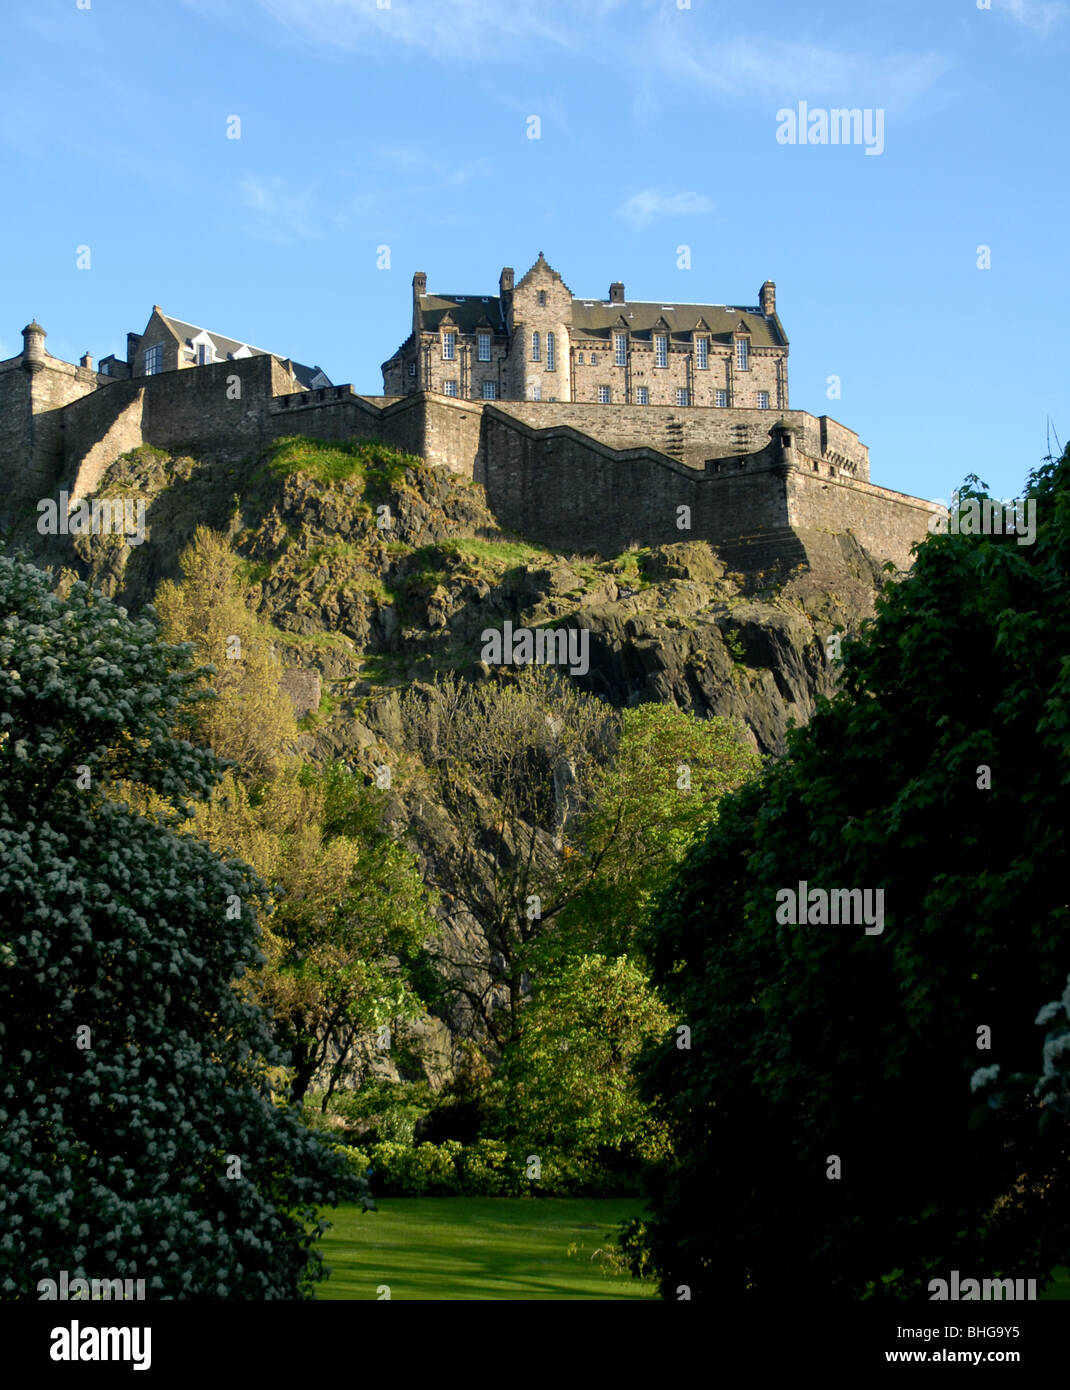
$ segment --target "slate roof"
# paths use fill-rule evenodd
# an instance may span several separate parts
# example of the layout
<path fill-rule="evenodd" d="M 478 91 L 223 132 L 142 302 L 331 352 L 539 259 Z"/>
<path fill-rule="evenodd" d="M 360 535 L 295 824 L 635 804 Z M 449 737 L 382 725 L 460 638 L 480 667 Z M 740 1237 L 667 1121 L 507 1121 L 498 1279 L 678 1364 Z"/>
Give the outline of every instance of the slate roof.
<path fill-rule="evenodd" d="M 658 321 L 665 320 L 671 338 L 689 339 L 693 330 L 704 320 L 714 338 L 729 343 L 741 320 L 750 334 L 752 346 L 759 347 L 788 345 L 777 317 L 766 318 L 759 309 L 701 304 L 681 304 L 667 305 L 656 302 L 628 301 L 622 304 L 573 299 L 573 340 L 581 335 L 608 340 L 622 316 L 633 336 L 650 338 Z"/>
<path fill-rule="evenodd" d="M 492 331 L 501 333 L 505 332 L 500 299 L 496 296 L 465 296 L 426 294 L 420 298 L 420 325 L 422 331 L 437 332 L 444 316 L 448 312 L 455 321 L 456 330 L 463 334 L 473 334 L 484 317 L 488 321 Z"/>
<path fill-rule="evenodd" d="M 288 363 L 300 385 L 306 389 L 310 389 L 312 381 L 323 370 L 317 366 L 311 367 L 266 351 L 174 318 L 157 309 L 159 316 L 165 321 L 183 345 L 189 348 L 192 339 L 205 332 L 214 346 L 217 360 L 227 360 L 244 347 L 250 355 L 273 355 Z M 332 384 L 327 377 L 327 384 Z"/>
<path fill-rule="evenodd" d="M 612 303 L 572 298 L 572 335 L 574 343 L 582 338 L 609 340 L 622 315 L 631 333 L 638 338 L 650 338 L 657 323 L 664 318 L 671 338 L 688 341 L 693 330 L 704 320 L 713 339 L 729 343 L 740 321 L 749 330 L 753 347 L 787 346 L 788 340 L 776 315 L 768 318 L 757 308 L 693 304 L 664 305 L 657 302 L 638 302 Z M 472 335 L 485 318 L 495 333 L 505 333 L 499 297 L 465 296 L 426 294 L 419 299 L 419 327 L 422 332 L 438 332 L 447 313 L 452 317 L 457 333 Z"/>

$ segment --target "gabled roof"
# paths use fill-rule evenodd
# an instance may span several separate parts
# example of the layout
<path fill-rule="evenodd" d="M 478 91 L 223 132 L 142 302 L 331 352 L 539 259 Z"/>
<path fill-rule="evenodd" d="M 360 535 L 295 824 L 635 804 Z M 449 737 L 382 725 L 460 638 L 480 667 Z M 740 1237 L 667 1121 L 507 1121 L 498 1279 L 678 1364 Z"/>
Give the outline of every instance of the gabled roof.
<path fill-rule="evenodd" d="M 157 307 L 155 311 L 164 321 L 183 345 L 190 348 L 193 340 L 204 335 L 210 340 L 214 348 L 217 360 L 225 360 L 236 357 L 239 353 L 243 356 L 274 355 L 289 365 L 295 377 L 305 389 L 310 389 L 317 374 L 323 375 L 325 385 L 333 385 L 319 367 L 310 367 L 242 342 L 171 317 Z"/>
<path fill-rule="evenodd" d="M 663 321 L 672 337 L 689 338 L 698 321 L 704 320 L 713 338 L 729 342 L 741 321 L 750 335 L 753 346 L 787 346 L 787 340 L 776 318 L 767 318 L 757 309 L 686 303 L 671 306 L 656 302 L 627 301 L 623 304 L 573 299 L 572 309 L 573 327 L 576 333 L 600 337 L 616 326 L 622 313 L 631 333 L 640 337 L 649 336 L 659 321 Z"/>

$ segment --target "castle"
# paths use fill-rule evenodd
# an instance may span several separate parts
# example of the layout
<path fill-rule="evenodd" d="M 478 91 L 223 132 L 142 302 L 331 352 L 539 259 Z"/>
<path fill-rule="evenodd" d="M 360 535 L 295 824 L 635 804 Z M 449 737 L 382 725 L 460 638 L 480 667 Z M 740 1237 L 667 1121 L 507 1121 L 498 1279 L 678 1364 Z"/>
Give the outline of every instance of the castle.
<path fill-rule="evenodd" d="M 461 399 L 567 402 L 787 410 L 788 406 L 787 364 L 788 342 L 776 313 L 775 284 L 767 280 L 760 289 L 758 308 L 626 301 L 623 282 L 610 284 L 608 301 L 577 300 L 540 252 L 536 263 L 515 286 L 513 268 L 501 270 L 498 296 L 428 295 L 423 271 L 413 277 L 413 333 L 383 368 L 385 394 L 398 396 L 419 390 L 432 390 Z"/>
<path fill-rule="evenodd" d="M 577 300 L 542 254 L 518 283 L 503 269 L 497 297 L 427 294 L 425 274 L 414 275 L 412 332 L 383 368 L 384 395 L 367 395 L 331 382 L 323 371 L 173 318 L 154 305 L 144 332 L 127 334 L 127 358 L 68 364 L 45 351 L 45 330 L 34 320 L 23 331 L 23 352 L 0 364 L 0 525 L 26 528 L 46 499 L 92 497 L 109 465 L 123 453 L 145 443 L 213 465 L 248 462 L 278 437 L 299 433 L 329 440 L 378 439 L 477 480 L 501 526 L 556 549 L 608 552 L 681 540 L 707 539 L 743 572 L 823 566 L 830 536 L 849 531 L 876 560 L 907 568 L 912 543 L 923 539 L 938 505 L 870 483 L 868 450 L 855 433 L 831 418 L 788 408 L 787 338 L 777 315 L 775 285 L 765 281 L 756 307 L 629 302 L 617 281 L 605 301 Z"/>

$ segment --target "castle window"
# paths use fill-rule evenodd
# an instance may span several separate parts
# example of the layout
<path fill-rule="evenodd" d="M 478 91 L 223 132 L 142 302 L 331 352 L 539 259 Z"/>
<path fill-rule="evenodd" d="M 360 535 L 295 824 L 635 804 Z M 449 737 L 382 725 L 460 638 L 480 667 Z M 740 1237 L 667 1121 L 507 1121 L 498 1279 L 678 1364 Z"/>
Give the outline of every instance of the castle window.
<path fill-rule="evenodd" d="M 615 366 L 625 366 L 627 363 L 627 335 L 623 333 L 614 333 Z"/>
<path fill-rule="evenodd" d="M 705 337 L 699 337 L 696 341 L 696 365 L 698 369 L 703 370 L 708 369 L 708 350 L 709 340 Z"/>
<path fill-rule="evenodd" d="M 689 393 L 687 388 L 677 388 L 676 393 L 676 402 L 677 406 L 689 406 Z"/>
<path fill-rule="evenodd" d="M 645 386 L 639 386 L 636 390 L 636 404 L 641 405 L 649 405 L 649 389 Z"/>
<path fill-rule="evenodd" d="M 758 408 L 764 410 L 769 410 L 769 393 L 765 391 L 758 391 Z"/>
<path fill-rule="evenodd" d="M 449 380 L 444 383 L 444 394 L 450 397 L 457 397 L 458 393 L 458 384 L 456 380 Z"/>
<path fill-rule="evenodd" d="M 577 354 L 577 361 L 579 365 L 584 365 L 584 354 L 581 352 Z"/>
<path fill-rule="evenodd" d="M 531 361 L 538 362 L 542 360 L 542 351 L 539 336 L 536 332 L 531 335 Z"/>
<path fill-rule="evenodd" d="M 163 344 L 157 344 L 145 350 L 144 357 L 144 371 L 146 375 L 159 374 L 163 369 Z"/>
<path fill-rule="evenodd" d="M 715 393 L 715 406 L 721 408 L 726 408 L 728 404 L 728 394 L 726 390 L 717 390 Z"/>
<path fill-rule="evenodd" d="M 479 361 L 488 363 L 491 359 L 491 347 L 492 335 L 488 332 L 479 332 L 477 336 L 477 356 Z"/>
<path fill-rule="evenodd" d="M 415 377 L 417 373 L 416 361 L 410 361 L 408 365 L 408 373 L 409 377 Z"/>
<path fill-rule="evenodd" d="M 496 399 L 496 383 L 485 380 L 482 384 L 482 399 L 487 400 L 492 400 Z"/>
<path fill-rule="evenodd" d="M 739 338 L 736 343 L 736 363 L 738 370 L 745 371 L 749 369 L 749 345 L 748 340 L 744 338 Z"/>
<path fill-rule="evenodd" d="M 546 360 L 545 365 L 547 371 L 553 371 L 556 367 L 556 341 L 554 332 L 547 332 L 546 337 Z"/>
<path fill-rule="evenodd" d="M 197 345 L 197 359 L 198 365 L 206 365 L 211 363 L 214 359 L 214 351 L 212 345 L 208 343 L 202 343 Z"/>
<path fill-rule="evenodd" d="M 591 353 L 589 358 L 589 362 L 592 366 L 597 364 L 597 357 L 595 353 Z"/>
<path fill-rule="evenodd" d="M 541 383 L 535 380 L 532 384 L 531 392 L 532 391 L 531 399 L 534 401 L 541 401 Z"/>
<path fill-rule="evenodd" d="M 545 307 L 547 303 L 547 294 L 545 290 L 538 291 L 538 303 L 540 307 Z"/>
<path fill-rule="evenodd" d="M 455 350 L 456 336 L 455 332 L 447 331 L 442 333 L 442 355 L 444 360 L 454 360 L 455 356 Z"/>
<path fill-rule="evenodd" d="M 662 334 L 657 334 L 654 339 L 655 345 L 655 366 L 659 368 L 667 367 L 667 336 Z"/>
<path fill-rule="evenodd" d="M 611 400 L 610 389 L 609 385 L 600 385 L 598 388 L 598 402 L 601 404 L 609 404 Z"/>

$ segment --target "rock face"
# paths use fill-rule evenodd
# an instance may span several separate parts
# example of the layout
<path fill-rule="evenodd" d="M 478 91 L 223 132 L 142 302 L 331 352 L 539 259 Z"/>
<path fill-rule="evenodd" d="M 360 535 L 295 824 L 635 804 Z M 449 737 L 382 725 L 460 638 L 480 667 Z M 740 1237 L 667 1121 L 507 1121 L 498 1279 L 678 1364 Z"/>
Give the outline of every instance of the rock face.
<path fill-rule="evenodd" d="M 200 523 L 228 533 L 242 564 L 249 605 L 268 627 L 287 672 L 282 685 L 305 724 L 304 744 L 315 758 L 341 758 L 370 777 L 401 747 L 397 692 L 448 669 L 482 680 L 493 674 L 481 658 L 487 629 L 567 627 L 586 635 L 590 666 L 576 681 L 617 708 L 657 700 L 703 715 L 731 716 L 745 726 L 760 753 L 782 754 L 789 729 L 810 719 L 817 697 L 834 689 L 835 668 L 826 655 L 826 639 L 836 628 L 852 632 L 871 612 L 885 574 L 849 533 L 797 531 L 779 548 L 765 535 L 756 549 L 743 542 L 720 554 L 706 542 L 682 541 L 614 556 L 567 554 L 544 550 L 498 530 L 478 484 L 376 445 L 316 447 L 299 441 L 291 450 L 224 470 L 142 448 L 116 461 L 101 478 L 102 495 L 137 495 L 147 503 L 147 540 L 132 548 L 118 537 L 20 538 L 63 579 L 86 578 L 134 611 L 150 600 L 160 579 L 178 576 L 178 556 Z M 410 838 L 430 879 L 449 830 L 436 806 L 396 800 L 394 824 Z M 475 922 L 445 903 L 442 922 L 466 958 L 478 958 L 481 944 Z M 443 1075 L 442 1038 L 435 1037 L 435 1076 Z M 451 1029 L 464 1031 L 471 1020 L 450 1018 Z M 560 796 L 567 800 L 567 769 L 561 769 Z"/>

